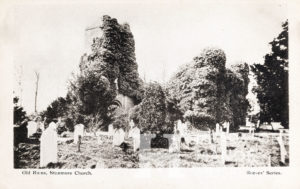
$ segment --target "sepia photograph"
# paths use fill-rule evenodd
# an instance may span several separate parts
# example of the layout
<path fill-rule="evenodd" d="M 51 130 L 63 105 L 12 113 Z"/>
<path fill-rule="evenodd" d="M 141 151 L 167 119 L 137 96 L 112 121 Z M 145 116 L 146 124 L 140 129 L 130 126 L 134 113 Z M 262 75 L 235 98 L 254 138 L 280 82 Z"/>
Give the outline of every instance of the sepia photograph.
<path fill-rule="evenodd" d="M 198 4 L 163 4 L 156 6 L 149 4 L 41 4 L 17 4 L 13 10 L 15 33 L 13 76 L 13 138 L 13 169 L 107 169 L 122 168 L 127 169 L 154 168 L 251 167 L 290 167 L 289 106 L 289 24 L 287 4 L 281 2 L 267 3 L 260 3 L 242 3 L 217 5 L 208 3 Z"/>

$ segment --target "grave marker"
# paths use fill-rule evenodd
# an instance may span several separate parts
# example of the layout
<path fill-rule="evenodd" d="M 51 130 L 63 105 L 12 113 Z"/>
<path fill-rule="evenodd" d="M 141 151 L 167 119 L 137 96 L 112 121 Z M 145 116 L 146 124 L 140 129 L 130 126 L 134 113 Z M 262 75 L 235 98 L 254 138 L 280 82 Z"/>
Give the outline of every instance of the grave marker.
<path fill-rule="evenodd" d="M 120 143 L 123 143 L 125 138 L 125 133 L 123 129 L 121 128 L 120 128 L 116 130 L 113 136 L 113 144 L 114 146 L 118 146 L 122 144 Z"/>
<path fill-rule="evenodd" d="M 134 127 L 131 131 L 131 136 L 133 139 L 133 151 L 135 152 L 138 151 L 136 150 L 140 148 L 140 137 L 141 139 L 140 134 L 140 129 L 138 127 Z"/>
<path fill-rule="evenodd" d="M 82 124 L 77 124 L 76 126 L 75 124 L 74 131 L 74 143 L 77 144 L 79 139 L 79 136 L 81 136 L 81 140 L 83 138 L 84 134 L 84 125 Z"/>
<path fill-rule="evenodd" d="M 180 137 L 179 132 L 175 132 L 177 133 L 173 134 L 173 136 L 172 136 L 169 148 L 169 153 L 173 153 L 180 152 Z"/>
<path fill-rule="evenodd" d="M 27 127 L 28 132 L 27 133 L 27 138 L 31 137 L 33 134 L 37 132 L 38 127 L 37 123 L 33 121 L 29 121 Z"/>
<path fill-rule="evenodd" d="M 56 124 L 53 122 L 52 121 L 49 125 L 49 127 L 43 132 L 41 136 L 40 151 L 40 167 L 44 167 L 48 165 L 50 162 L 55 163 L 56 163 L 58 158 L 57 153 L 58 152 L 57 147 L 57 139 Z"/>
<path fill-rule="evenodd" d="M 229 122 L 225 122 L 226 126 L 226 133 L 228 134 L 230 130 L 230 123 Z"/>
<path fill-rule="evenodd" d="M 111 135 L 115 134 L 114 133 L 114 129 L 112 124 L 111 123 L 108 127 L 108 133 Z"/>
<path fill-rule="evenodd" d="M 287 152 L 284 145 L 283 141 L 282 136 L 277 137 L 277 140 L 279 144 L 280 148 L 280 154 L 281 162 L 285 164 L 285 158 L 287 154 Z M 281 135 L 281 133 L 279 134 Z"/>

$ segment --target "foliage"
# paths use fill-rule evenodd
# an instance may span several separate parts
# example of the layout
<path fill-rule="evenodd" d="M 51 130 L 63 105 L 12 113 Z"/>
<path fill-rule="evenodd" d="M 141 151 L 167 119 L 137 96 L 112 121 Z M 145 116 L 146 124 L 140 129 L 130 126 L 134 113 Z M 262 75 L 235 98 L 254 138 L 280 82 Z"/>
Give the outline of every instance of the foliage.
<path fill-rule="evenodd" d="M 60 117 L 62 118 L 66 116 L 66 112 L 68 111 L 68 103 L 69 103 L 67 99 L 62 97 L 59 97 L 51 103 L 44 112 L 41 113 L 41 116 L 47 118 L 46 123 L 47 124 L 48 124 L 52 121 L 56 120 Z"/>
<path fill-rule="evenodd" d="M 247 112 L 250 106 L 248 101 L 246 97 L 248 93 L 248 89 L 249 79 L 248 77 L 249 73 L 249 68 L 248 64 L 244 63 L 240 63 L 232 66 L 228 69 L 226 71 L 226 77 L 225 83 L 226 88 L 227 104 L 228 106 L 227 111 L 223 111 L 224 120 L 231 122 L 229 123 L 233 123 L 231 129 L 236 130 L 238 129 L 240 125 L 244 125 L 247 114 Z"/>
<path fill-rule="evenodd" d="M 288 20 L 282 24 L 283 31 L 275 38 L 270 43 L 272 52 L 266 54 L 264 64 L 255 64 L 251 67 L 256 76 L 258 87 L 254 90 L 257 94 L 258 101 L 260 105 L 260 122 L 267 122 L 274 121 L 281 122 L 288 129 L 289 118 L 288 79 Z"/>
<path fill-rule="evenodd" d="M 14 121 L 13 119 L 14 124 L 18 124 L 19 125 L 25 120 L 27 116 L 26 115 L 26 111 L 24 111 L 23 107 L 19 105 L 18 106 L 19 99 L 18 97 L 14 97 L 13 99 L 14 107 Z"/>
<path fill-rule="evenodd" d="M 129 129 L 128 125 L 129 126 L 128 114 L 124 112 L 124 113 L 118 115 L 115 119 L 113 123 L 113 127 L 116 129 L 122 128 L 125 131 Z"/>
<path fill-rule="evenodd" d="M 214 128 L 217 122 L 221 123 L 225 121 L 228 121 L 233 124 L 234 128 L 243 123 L 246 117 L 249 104 L 246 98 L 248 91 L 248 85 L 249 81 L 248 76 L 249 72 L 249 68 L 246 63 L 236 64 L 229 69 L 225 69 L 226 58 L 225 54 L 221 49 L 211 48 L 207 48 L 198 56 L 194 58 L 192 63 L 184 65 L 172 78 L 167 87 L 168 97 L 173 104 L 173 108 L 175 106 L 180 113 L 177 113 L 178 117 L 182 116 L 192 123 L 193 126 L 203 129 L 206 127 Z"/>
<path fill-rule="evenodd" d="M 144 96 L 142 102 L 133 109 L 130 116 L 135 122 L 141 130 L 142 133 L 148 133 L 146 132 L 157 133 L 167 133 L 171 132 L 172 128 L 170 128 L 170 125 L 166 124 L 167 111 L 166 98 L 165 92 L 160 84 L 156 82 L 153 82 L 148 84 L 145 88 Z"/>
<path fill-rule="evenodd" d="M 184 65 L 172 78 L 167 87 L 169 98 L 176 103 L 184 117 L 197 127 L 210 126 L 221 120 L 221 113 L 225 96 L 224 75 L 226 58 L 225 53 L 220 49 L 212 48 L 208 48 L 203 50 L 199 56 L 195 57 L 192 63 Z"/>
<path fill-rule="evenodd" d="M 108 16 L 103 16 L 101 28 L 103 32 L 102 37 L 94 39 L 92 46 L 91 44 L 92 53 L 88 55 L 86 54 L 83 55 L 79 66 L 80 70 L 79 74 L 74 76 L 73 80 L 70 80 L 69 93 L 72 103 L 70 104 L 69 113 L 70 118 L 67 122 L 73 122 L 70 120 L 76 120 L 78 116 L 84 116 L 84 124 L 88 126 L 89 129 L 96 130 L 99 128 L 106 128 L 114 120 L 114 116 L 115 111 L 118 107 L 118 103 L 116 103 L 116 97 L 118 92 L 125 95 L 133 98 L 136 103 L 140 102 L 142 97 L 142 82 L 139 78 L 135 56 L 135 46 L 133 37 L 128 24 L 120 25 L 117 20 Z M 114 81 L 118 81 L 116 86 Z"/>

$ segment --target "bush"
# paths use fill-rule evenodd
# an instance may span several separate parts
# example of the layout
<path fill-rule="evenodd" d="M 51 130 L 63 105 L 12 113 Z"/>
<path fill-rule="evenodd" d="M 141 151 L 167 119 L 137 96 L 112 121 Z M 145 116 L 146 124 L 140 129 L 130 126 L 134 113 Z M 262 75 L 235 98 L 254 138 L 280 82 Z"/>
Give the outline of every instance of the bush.
<path fill-rule="evenodd" d="M 131 117 L 141 130 L 141 133 L 171 133 L 173 126 L 167 123 L 167 101 L 165 93 L 161 85 L 155 82 L 148 84 L 145 88 L 144 97 L 141 103 L 132 109 L 130 117 Z"/>
<path fill-rule="evenodd" d="M 14 97 L 13 99 L 14 107 L 14 121 L 13 119 L 14 124 L 18 124 L 19 125 L 27 118 L 26 113 L 23 108 L 24 107 L 22 107 L 18 105 L 19 99 L 18 97 Z"/>
<path fill-rule="evenodd" d="M 200 54 L 200 55 L 194 58 L 192 63 L 184 65 L 171 79 L 167 86 L 167 89 L 170 99 L 175 102 L 184 118 L 191 122 L 196 127 L 200 128 L 208 126 L 213 127 L 216 122 L 220 122 L 222 119 L 222 112 L 224 108 L 226 100 L 224 82 L 226 57 L 223 50 L 215 48 L 205 48 Z"/>
<path fill-rule="evenodd" d="M 113 123 L 114 130 L 115 129 L 117 129 L 122 128 L 124 131 L 128 131 L 129 129 L 129 121 L 128 119 L 129 117 L 127 113 L 123 113 L 119 115 L 115 118 L 115 119 Z"/>

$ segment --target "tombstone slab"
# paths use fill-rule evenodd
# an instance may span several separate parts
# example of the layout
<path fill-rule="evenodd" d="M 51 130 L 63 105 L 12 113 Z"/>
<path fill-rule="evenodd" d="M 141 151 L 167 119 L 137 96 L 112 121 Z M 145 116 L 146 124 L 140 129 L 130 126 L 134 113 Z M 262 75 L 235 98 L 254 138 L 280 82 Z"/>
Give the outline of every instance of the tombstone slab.
<path fill-rule="evenodd" d="M 83 136 L 84 136 L 84 125 L 82 124 L 78 124 L 74 126 L 74 141 L 72 141 L 76 144 L 78 143 L 79 137 L 80 135 L 82 140 Z"/>
<path fill-rule="evenodd" d="M 169 149 L 169 153 L 173 153 L 180 152 L 180 135 L 178 134 L 173 134 L 171 139 L 172 140 L 168 142 L 170 143 Z"/>
<path fill-rule="evenodd" d="M 117 129 L 114 134 L 113 137 L 113 144 L 114 146 L 118 146 L 122 144 L 120 143 L 123 143 L 125 139 L 125 133 L 123 129 L 121 128 L 119 129 Z"/>
<path fill-rule="evenodd" d="M 44 167 L 48 165 L 51 161 L 51 163 L 56 163 L 58 159 L 58 157 L 57 152 L 58 154 L 57 145 L 57 141 L 58 139 L 56 129 L 56 124 L 53 122 L 52 121 L 49 125 L 49 127 L 43 132 L 41 136 L 40 151 L 40 167 Z"/>
<path fill-rule="evenodd" d="M 38 127 L 37 123 L 33 121 L 29 121 L 27 127 L 28 132 L 27 133 L 27 138 L 31 137 L 33 134 L 37 132 Z"/>
<path fill-rule="evenodd" d="M 132 136 L 129 136 L 133 138 L 133 148 L 134 152 L 136 152 L 138 148 L 139 150 L 140 146 L 140 137 L 141 139 L 140 133 L 140 129 L 136 127 L 134 127 L 131 131 L 130 135 Z"/>
<path fill-rule="evenodd" d="M 108 133 L 111 135 L 115 134 L 114 133 L 114 129 L 112 124 L 111 123 L 108 127 Z"/>

